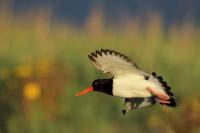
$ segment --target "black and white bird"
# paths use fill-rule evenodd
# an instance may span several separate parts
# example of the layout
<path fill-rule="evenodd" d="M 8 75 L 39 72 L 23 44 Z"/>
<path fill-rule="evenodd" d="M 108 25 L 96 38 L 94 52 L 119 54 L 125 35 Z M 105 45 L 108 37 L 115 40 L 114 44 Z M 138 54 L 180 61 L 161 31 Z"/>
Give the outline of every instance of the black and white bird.
<path fill-rule="evenodd" d="M 159 103 L 166 106 L 175 107 L 176 105 L 175 99 L 173 98 L 173 94 L 170 90 L 170 88 L 167 84 L 162 78 L 161 76 L 157 76 L 155 72 L 150 75 L 139 69 L 135 62 L 130 59 L 126 56 L 118 52 L 111 50 L 105 49 L 101 49 L 103 50 L 96 51 L 88 55 L 89 58 L 95 66 L 98 69 L 104 73 L 110 73 L 114 76 L 109 79 L 98 79 L 93 81 L 92 86 L 76 94 L 75 96 L 79 96 L 91 91 L 96 91 L 104 93 L 112 96 L 116 96 L 120 97 L 125 98 L 124 110 L 122 110 L 123 114 L 133 109 L 146 107 L 156 104 L 154 103 Z"/>

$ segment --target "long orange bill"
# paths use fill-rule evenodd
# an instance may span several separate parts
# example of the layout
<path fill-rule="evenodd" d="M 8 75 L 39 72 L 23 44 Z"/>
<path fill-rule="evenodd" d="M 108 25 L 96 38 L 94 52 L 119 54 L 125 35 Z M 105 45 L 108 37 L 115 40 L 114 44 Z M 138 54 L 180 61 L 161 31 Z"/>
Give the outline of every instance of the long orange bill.
<path fill-rule="evenodd" d="M 74 95 L 77 96 L 83 95 L 94 90 L 93 87 L 90 87 Z"/>

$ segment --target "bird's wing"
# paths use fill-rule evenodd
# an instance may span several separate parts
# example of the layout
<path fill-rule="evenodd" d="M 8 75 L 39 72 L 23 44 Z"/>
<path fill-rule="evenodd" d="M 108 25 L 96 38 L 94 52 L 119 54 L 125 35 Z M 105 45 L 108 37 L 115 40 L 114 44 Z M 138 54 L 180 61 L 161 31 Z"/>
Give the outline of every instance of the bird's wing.
<path fill-rule="evenodd" d="M 129 98 L 125 98 L 124 109 L 122 111 L 123 114 L 125 114 L 131 110 L 134 109 L 148 107 L 154 105 L 156 102 L 153 96 L 149 97 L 141 97 Z"/>
<path fill-rule="evenodd" d="M 135 62 L 134 62 L 126 56 L 120 53 L 110 50 L 105 50 L 103 49 L 99 51 L 95 51 L 95 52 L 88 55 L 89 58 L 97 68 L 98 69 L 104 73 L 110 73 L 114 75 L 115 76 L 126 74 L 130 74 L 145 75 L 145 73 L 139 69 Z"/>

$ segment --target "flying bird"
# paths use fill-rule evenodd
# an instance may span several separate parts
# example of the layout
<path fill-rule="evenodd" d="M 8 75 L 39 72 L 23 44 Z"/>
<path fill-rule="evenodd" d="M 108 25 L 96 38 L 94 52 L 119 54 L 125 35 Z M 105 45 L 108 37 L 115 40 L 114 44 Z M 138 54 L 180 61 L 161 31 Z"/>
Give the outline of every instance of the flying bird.
<path fill-rule="evenodd" d="M 108 79 L 97 79 L 92 82 L 92 86 L 76 94 L 75 96 L 83 95 L 89 92 L 94 91 L 101 92 L 109 95 L 114 96 L 125 98 L 124 108 L 121 112 L 124 114 L 133 109 L 141 108 L 146 107 L 153 105 L 157 103 L 171 107 L 175 107 L 176 103 L 170 88 L 161 76 L 157 76 L 155 72 L 152 72 L 152 74 L 148 74 L 140 69 L 136 64 L 136 63 L 126 56 L 118 52 L 112 50 L 106 49 L 102 49 L 91 53 L 92 54 L 88 55 L 89 58 L 96 68 L 104 73 L 109 73 L 113 75 L 113 77 Z"/>

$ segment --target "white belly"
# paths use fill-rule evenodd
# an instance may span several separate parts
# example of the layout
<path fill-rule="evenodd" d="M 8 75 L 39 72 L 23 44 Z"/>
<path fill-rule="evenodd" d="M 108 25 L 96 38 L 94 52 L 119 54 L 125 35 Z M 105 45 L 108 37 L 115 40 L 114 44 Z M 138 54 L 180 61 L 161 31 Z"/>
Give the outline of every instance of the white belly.
<path fill-rule="evenodd" d="M 122 76 L 120 77 L 114 78 L 113 83 L 113 95 L 116 96 L 127 98 L 138 97 L 148 97 L 153 95 L 147 90 L 147 87 L 150 87 L 155 89 L 159 92 L 164 92 L 159 85 L 151 81 L 147 80 L 145 80 L 143 76 L 133 75 L 126 76 L 128 75 L 124 76 Z"/>

